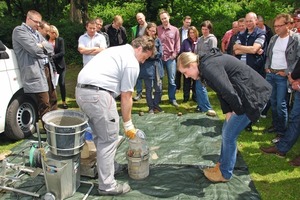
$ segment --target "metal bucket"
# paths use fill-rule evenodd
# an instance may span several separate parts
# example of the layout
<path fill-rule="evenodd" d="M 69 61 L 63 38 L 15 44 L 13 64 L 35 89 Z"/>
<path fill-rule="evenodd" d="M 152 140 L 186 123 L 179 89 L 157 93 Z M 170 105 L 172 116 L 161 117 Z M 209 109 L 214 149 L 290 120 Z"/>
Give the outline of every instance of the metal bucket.
<path fill-rule="evenodd" d="M 88 120 L 87 116 L 83 113 L 78 111 L 66 110 L 54 110 L 56 111 L 51 111 L 45 114 L 42 118 L 47 135 L 47 141 L 49 145 L 51 151 L 54 155 L 65 156 L 70 156 L 74 155 L 79 154 L 84 144 L 85 140 L 85 131 L 88 126 Z"/>

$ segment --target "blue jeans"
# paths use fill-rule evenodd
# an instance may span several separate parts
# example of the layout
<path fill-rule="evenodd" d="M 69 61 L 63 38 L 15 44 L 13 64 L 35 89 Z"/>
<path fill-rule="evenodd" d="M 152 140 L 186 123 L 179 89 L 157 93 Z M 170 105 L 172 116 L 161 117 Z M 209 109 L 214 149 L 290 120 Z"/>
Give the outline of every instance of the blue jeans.
<path fill-rule="evenodd" d="M 202 112 L 207 112 L 207 111 L 212 109 L 212 107 L 209 100 L 207 91 L 206 87 L 202 84 L 200 80 L 195 80 L 195 85 L 196 99 L 198 106 Z"/>
<path fill-rule="evenodd" d="M 284 135 L 276 145 L 277 149 L 281 152 L 283 153 L 287 153 L 293 146 L 296 142 L 300 134 L 300 92 L 296 91 L 294 95 L 294 103 L 290 114 L 289 119 L 288 127 Z"/>
<path fill-rule="evenodd" d="M 273 73 L 267 73 L 266 75 L 266 79 L 272 86 L 272 93 L 270 98 L 272 113 L 272 123 L 276 130 L 281 134 L 285 132 L 287 125 L 288 118 L 287 103 L 287 77 L 283 77 L 279 75 L 277 75 Z"/>
<path fill-rule="evenodd" d="M 166 61 L 163 61 L 163 64 L 166 68 L 166 70 L 168 78 L 168 93 L 169 101 L 172 103 L 175 99 L 176 101 L 175 92 L 176 94 L 175 74 L 176 76 L 176 60 L 174 59 L 170 59 Z"/>
<path fill-rule="evenodd" d="M 138 78 L 136 84 L 135 88 L 136 86 L 136 93 L 137 95 L 142 93 L 142 80 L 144 79 Z"/>
<path fill-rule="evenodd" d="M 221 163 L 220 168 L 222 174 L 225 179 L 230 179 L 232 176 L 234 167 L 236 162 L 237 150 L 237 139 L 240 134 L 250 122 L 249 118 L 245 114 L 241 115 L 232 114 L 229 120 L 227 122 L 225 119 L 222 129 L 222 138 L 221 153 L 219 161 Z"/>
<path fill-rule="evenodd" d="M 158 107 L 161 101 L 162 93 L 162 79 L 158 84 L 156 79 L 144 79 L 145 86 L 146 90 L 146 98 L 147 104 L 149 108 L 149 110 L 154 109 Z M 152 92 L 153 92 L 154 98 L 153 100 L 152 96 Z M 153 91 L 154 88 L 154 93 Z"/>

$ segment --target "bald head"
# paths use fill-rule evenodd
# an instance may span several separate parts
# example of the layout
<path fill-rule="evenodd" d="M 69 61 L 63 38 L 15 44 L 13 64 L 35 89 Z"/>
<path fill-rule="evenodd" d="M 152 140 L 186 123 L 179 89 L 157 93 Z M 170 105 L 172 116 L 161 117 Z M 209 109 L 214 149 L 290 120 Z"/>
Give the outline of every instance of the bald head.
<path fill-rule="evenodd" d="M 248 12 L 250 13 L 246 14 L 245 21 L 246 28 L 247 28 L 249 33 L 252 33 L 257 24 L 257 15 L 253 12 Z"/>
<path fill-rule="evenodd" d="M 141 25 L 142 26 L 146 23 L 145 16 L 143 13 L 137 13 L 136 18 L 136 19 L 140 26 Z"/>

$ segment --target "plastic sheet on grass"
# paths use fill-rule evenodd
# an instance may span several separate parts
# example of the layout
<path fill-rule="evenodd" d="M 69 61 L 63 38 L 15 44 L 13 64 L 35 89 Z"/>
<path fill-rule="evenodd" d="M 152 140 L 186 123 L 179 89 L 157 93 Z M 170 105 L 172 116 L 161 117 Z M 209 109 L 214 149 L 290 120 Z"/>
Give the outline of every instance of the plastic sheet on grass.
<path fill-rule="evenodd" d="M 160 114 L 146 114 L 143 116 L 133 115 L 133 121 L 136 127 L 144 131 L 147 137 L 147 142 L 150 149 L 150 173 L 148 177 L 142 180 L 134 180 L 129 177 L 127 172 L 123 172 L 115 176 L 118 182 L 128 182 L 132 189 L 132 191 L 124 195 L 118 196 L 98 196 L 96 191 L 97 185 L 97 178 L 93 179 L 82 177 L 81 180 L 91 181 L 95 183 L 95 187 L 87 199 L 169 199 L 205 199 L 209 200 L 214 199 L 260 199 L 260 196 L 253 184 L 249 175 L 248 169 L 240 154 L 238 154 L 237 162 L 235 166 L 233 179 L 226 183 L 219 183 L 215 184 L 206 179 L 202 171 L 205 167 L 213 166 L 218 160 L 220 154 L 222 121 L 217 118 L 208 117 L 204 114 L 194 113 L 187 114 L 180 116 L 173 114 L 164 113 Z M 117 150 L 116 161 L 122 164 L 127 164 L 126 156 L 126 152 L 128 148 L 128 142 L 126 139 Z M 89 186 L 82 185 L 70 199 L 82 199 Z M 0 195 L 0 199 L 15 198 L 14 193 L 5 193 Z M 45 194 L 45 188 L 39 188 L 38 193 Z M 26 196 L 22 195 L 22 199 L 26 199 Z M 27 198 L 32 200 L 32 197 Z"/>

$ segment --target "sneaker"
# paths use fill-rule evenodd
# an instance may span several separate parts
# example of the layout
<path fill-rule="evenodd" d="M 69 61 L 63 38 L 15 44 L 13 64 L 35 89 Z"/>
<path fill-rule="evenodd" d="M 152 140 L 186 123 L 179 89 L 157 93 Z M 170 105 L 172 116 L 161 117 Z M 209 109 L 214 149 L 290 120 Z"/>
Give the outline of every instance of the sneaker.
<path fill-rule="evenodd" d="M 127 183 L 121 184 L 118 183 L 116 187 L 113 189 L 106 191 L 107 190 L 102 190 L 98 189 L 98 194 L 101 195 L 119 195 L 127 193 L 131 190 L 130 186 Z"/>
<path fill-rule="evenodd" d="M 215 117 L 216 116 L 216 112 L 215 111 L 211 109 L 212 110 L 208 110 L 206 114 L 208 116 Z"/>
<path fill-rule="evenodd" d="M 219 167 L 216 167 L 215 170 L 213 170 L 210 168 L 204 169 L 203 171 L 206 178 L 210 180 L 210 181 L 215 183 L 220 182 L 228 182 L 229 180 L 224 178 L 221 172 Z"/>
<path fill-rule="evenodd" d="M 176 100 L 174 100 L 170 103 L 177 108 L 179 107 L 179 106 Z"/>
<path fill-rule="evenodd" d="M 138 93 L 136 97 L 133 98 L 134 101 L 137 101 L 141 99 L 142 97 L 142 93 Z"/>
<path fill-rule="evenodd" d="M 154 110 L 152 109 L 151 109 L 147 112 L 150 114 L 154 114 Z"/>

